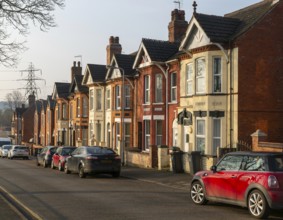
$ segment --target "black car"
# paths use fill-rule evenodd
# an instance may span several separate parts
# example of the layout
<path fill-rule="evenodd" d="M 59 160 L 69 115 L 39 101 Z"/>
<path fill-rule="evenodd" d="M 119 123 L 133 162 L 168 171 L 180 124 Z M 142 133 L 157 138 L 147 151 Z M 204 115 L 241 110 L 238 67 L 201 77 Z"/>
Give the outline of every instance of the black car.
<path fill-rule="evenodd" d="M 38 166 L 42 165 L 45 168 L 51 165 L 52 157 L 55 152 L 56 152 L 57 148 L 57 146 L 47 146 L 43 148 L 37 155 L 36 161 L 36 165 Z"/>
<path fill-rule="evenodd" d="M 119 156 L 110 148 L 103 147 L 97 146 L 83 146 L 77 148 L 71 155 L 71 156 L 67 158 L 65 165 L 64 171 L 68 174 L 71 172 L 78 173 L 80 178 L 84 178 L 88 174 L 99 174 L 101 173 L 112 174 L 113 177 L 119 177 L 121 168 L 121 160 Z"/>

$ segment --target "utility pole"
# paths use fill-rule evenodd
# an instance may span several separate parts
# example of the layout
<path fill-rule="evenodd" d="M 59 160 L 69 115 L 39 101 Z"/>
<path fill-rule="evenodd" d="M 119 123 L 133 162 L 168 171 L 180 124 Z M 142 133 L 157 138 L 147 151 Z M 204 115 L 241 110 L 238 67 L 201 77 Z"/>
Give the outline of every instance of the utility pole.
<path fill-rule="evenodd" d="M 41 91 L 39 87 L 37 87 L 36 82 L 37 81 L 45 81 L 44 79 L 37 76 L 37 72 L 39 72 L 41 76 L 42 74 L 42 73 L 41 69 L 35 69 L 33 64 L 31 62 L 27 70 L 22 70 L 20 71 L 22 75 L 26 73 L 27 73 L 27 77 L 22 79 L 17 80 L 20 81 L 26 81 L 26 87 L 22 89 L 24 89 L 26 90 L 25 95 L 25 97 L 28 97 L 30 95 L 35 95 L 36 98 L 37 96 L 37 92 L 38 90 Z"/>

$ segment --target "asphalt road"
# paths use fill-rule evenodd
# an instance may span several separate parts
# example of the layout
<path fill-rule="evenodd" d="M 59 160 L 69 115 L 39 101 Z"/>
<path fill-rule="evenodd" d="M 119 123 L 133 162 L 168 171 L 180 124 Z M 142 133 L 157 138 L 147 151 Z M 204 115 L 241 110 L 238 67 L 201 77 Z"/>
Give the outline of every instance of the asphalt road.
<path fill-rule="evenodd" d="M 4 189 L 18 201 L 31 210 L 42 219 L 50 220 L 63 219 L 81 219 L 86 220 L 90 219 L 107 220 L 136 220 L 143 219 L 155 220 L 210 219 L 226 219 L 254 219 L 249 215 L 248 210 L 240 207 L 211 203 L 205 206 L 196 206 L 189 200 L 188 191 L 123 177 L 116 179 L 106 175 L 92 176 L 85 179 L 80 179 L 77 174 L 67 174 L 49 168 L 37 167 L 34 160 L 15 160 L 0 159 L 0 186 Z M 279 212 L 274 212 L 270 219 L 283 219 L 283 214 Z M 0 204 L 4 203 L 0 198 Z M 14 217 L 9 219 L 21 219 Z M 6 218 L 0 217 L 1 220 Z"/>

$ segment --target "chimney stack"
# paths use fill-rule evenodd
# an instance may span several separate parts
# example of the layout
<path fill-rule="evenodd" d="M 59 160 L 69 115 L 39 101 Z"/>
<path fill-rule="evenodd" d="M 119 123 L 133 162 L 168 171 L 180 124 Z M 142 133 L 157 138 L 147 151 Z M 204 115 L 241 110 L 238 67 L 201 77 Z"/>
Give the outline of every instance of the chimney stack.
<path fill-rule="evenodd" d="M 82 75 L 82 67 L 80 65 L 80 61 L 78 61 L 78 66 L 76 66 L 76 60 L 75 62 L 74 60 L 73 65 L 71 69 L 71 81 L 72 81 L 75 75 Z"/>
<path fill-rule="evenodd" d="M 34 92 L 28 96 L 28 102 L 30 108 L 35 102 L 35 97 Z"/>
<path fill-rule="evenodd" d="M 112 58 L 114 54 L 121 54 L 122 50 L 122 47 L 120 43 L 119 42 L 119 37 L 115 37 L 111 36 L 109 39 L 109 44 L 106 49 L 107 51 L 107 64 L 105 65 L 110 65 L 111 61 Z"/>
<path fill-rule="evenodd" d="M 185 19 L 185 11 L 183 10 L 174 9 L 171 13 L 171 20 L 168 26 L 169 36 L 169 41 L 172 42 L 181 42 L 182 38 L 184 35 L 186 31 L 188 26 L 188 22 Z"/>

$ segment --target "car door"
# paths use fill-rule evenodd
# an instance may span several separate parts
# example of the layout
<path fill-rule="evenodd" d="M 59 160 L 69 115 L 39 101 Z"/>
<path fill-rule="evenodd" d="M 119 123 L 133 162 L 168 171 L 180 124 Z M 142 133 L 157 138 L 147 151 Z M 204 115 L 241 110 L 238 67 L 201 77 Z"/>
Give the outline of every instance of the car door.
<path fill-rule="evenodd" d="M 52 157 L 53 163 L 57 168 L 58 166 L 59 160 L 61 152 L 62 152 L 62 148 L 58 148 Z"/>
<path fill-rule="evenodd" d="M 236 188 L 238 179 L 238 175 L 242 160 L 243 157 L 240 155 L 227 155 L 217 164 L 215 172 L 211 172 L 207 173 L 205 177 L 203 179 L 206 191 L 208 197 L 213 197 L 225 199 L 234 200 L 236 197 Z"/>
<path fill-rule="evenodd" d="M 38 162 L 41 164 L 43 164 L 44 157 L 46 153 L 47 149 L 46 147 L 42 149 L 38 155 L 37 159 L 38 157 Z"/>
<path fill-rule="evenodd" d="M 77 148 L 71 155 L 68 159 L 68 165 L 67 165 L 69 170 L 75 172 L 77 171 L 78 163 L 80 156 L 82 153 L 82 148 Z"/>

